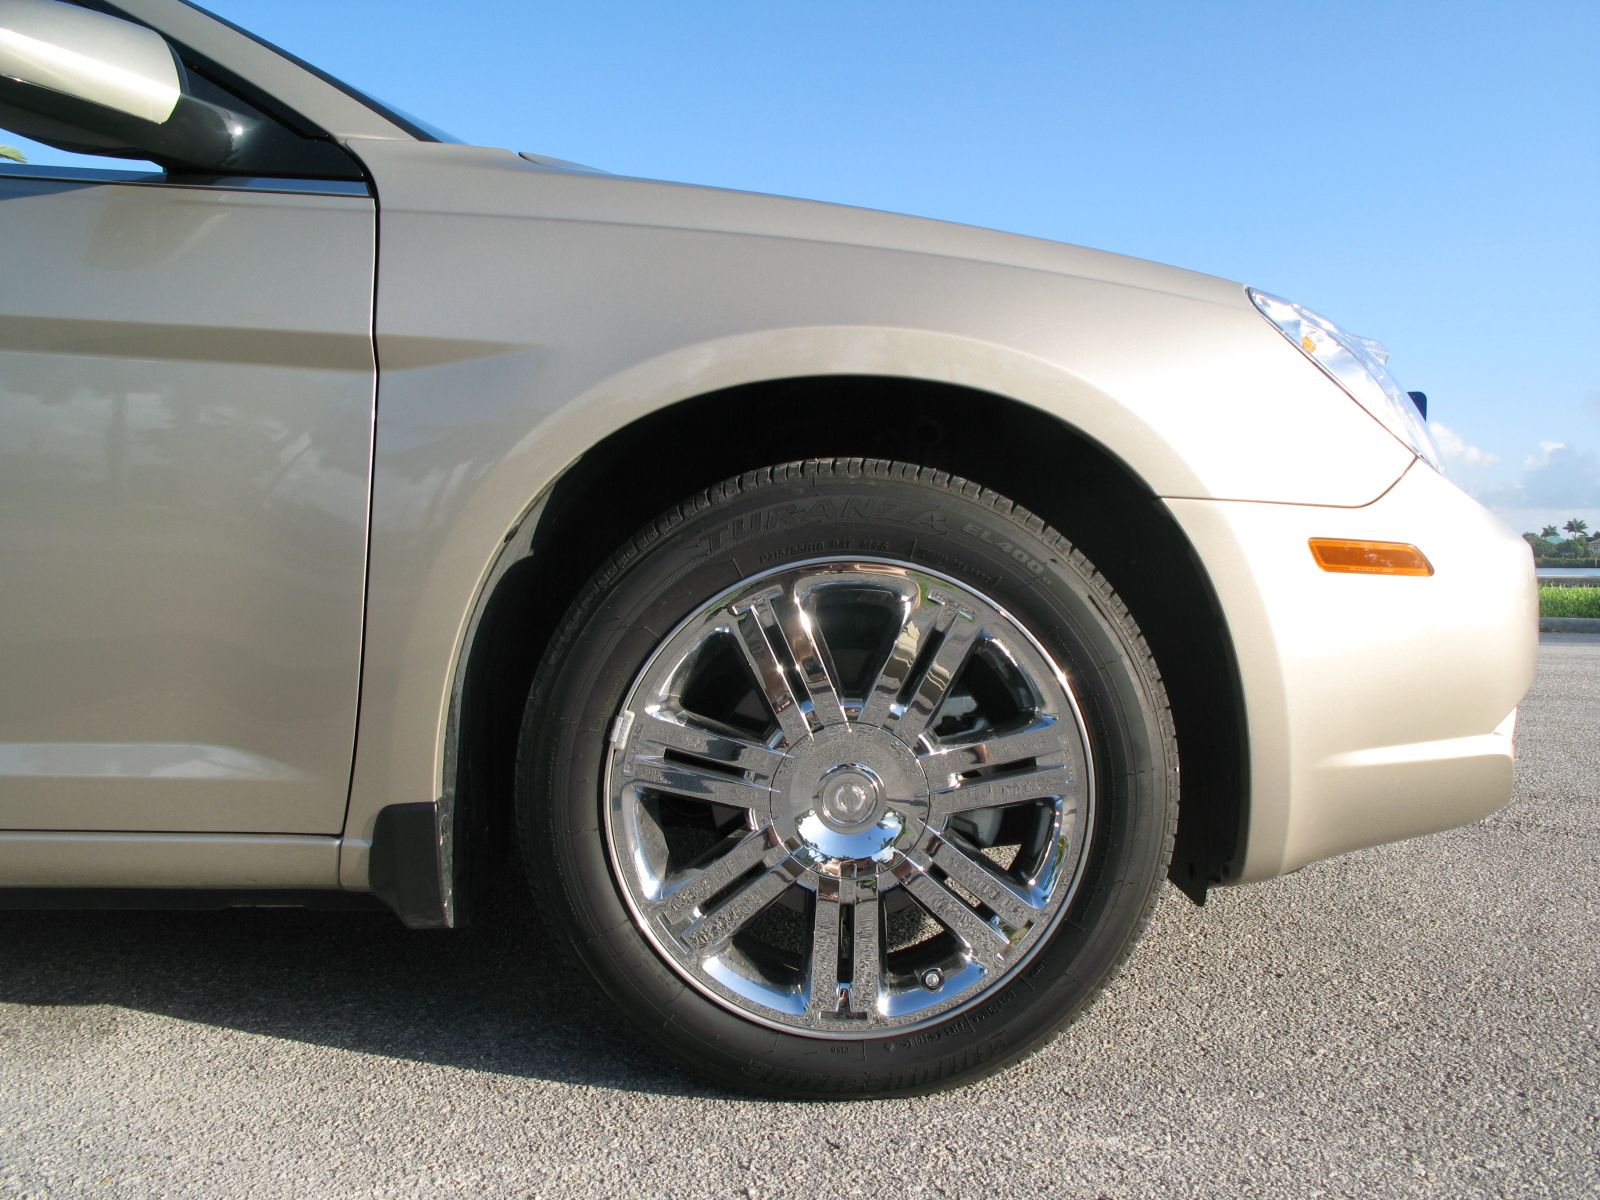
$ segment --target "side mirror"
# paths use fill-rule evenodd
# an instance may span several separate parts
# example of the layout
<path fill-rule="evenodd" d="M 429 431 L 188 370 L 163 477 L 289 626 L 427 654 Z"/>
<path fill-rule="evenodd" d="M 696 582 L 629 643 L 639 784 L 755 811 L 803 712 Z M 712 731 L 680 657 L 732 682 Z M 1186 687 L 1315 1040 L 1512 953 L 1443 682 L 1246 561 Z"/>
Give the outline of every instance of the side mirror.
<path fill-rule="evenodd" d="M 147 159 L 175 170 L 228 171 L 254 122 L 246 117 L 189 95 L 185 70 L 164 38 L 153 31 L 109 15 L 54 0 L 8 0 L 0 11 L 0 125 L 25 137 L 72 152 Z"/>

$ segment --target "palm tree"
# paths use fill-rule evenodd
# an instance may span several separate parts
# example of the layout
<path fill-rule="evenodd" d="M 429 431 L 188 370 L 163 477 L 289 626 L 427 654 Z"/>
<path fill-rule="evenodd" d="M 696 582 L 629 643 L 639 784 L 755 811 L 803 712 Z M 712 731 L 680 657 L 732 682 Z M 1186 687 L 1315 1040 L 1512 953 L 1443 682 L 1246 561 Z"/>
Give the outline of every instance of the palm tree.
<path fill-rule="evenodd" d="M 1550 539 L 1558 537 L 1558 527 L 1552 523 L 1544 526 L 1541 530 L 1539 536 L 1543 539 Z"/>
<path fill-rule="evenodd" d="M 1585 520 L 1574 517 L 1563 526 L 1564 530 L 1574 538 L 1586 537 L 1588 526 Z"/>
<path fill-rule="evenodd" d="M 0 145 L 0 159 L 4 159 L 20 163 L 25 163 L 26 159 L 24 154 L 16 148 L 8 145 Z"/>

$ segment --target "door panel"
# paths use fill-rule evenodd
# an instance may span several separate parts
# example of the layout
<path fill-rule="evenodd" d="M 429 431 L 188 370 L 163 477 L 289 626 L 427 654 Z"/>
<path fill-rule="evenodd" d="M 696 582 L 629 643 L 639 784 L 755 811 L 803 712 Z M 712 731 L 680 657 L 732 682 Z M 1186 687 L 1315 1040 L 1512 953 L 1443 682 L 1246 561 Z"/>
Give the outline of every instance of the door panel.
<path fill-rule="evenodd" d="M 369 196 L 0 177 L 0 829 L 338 833 L 348 792 L 359 674 L 374 382 L 370 337 L 375 215 Z"/>

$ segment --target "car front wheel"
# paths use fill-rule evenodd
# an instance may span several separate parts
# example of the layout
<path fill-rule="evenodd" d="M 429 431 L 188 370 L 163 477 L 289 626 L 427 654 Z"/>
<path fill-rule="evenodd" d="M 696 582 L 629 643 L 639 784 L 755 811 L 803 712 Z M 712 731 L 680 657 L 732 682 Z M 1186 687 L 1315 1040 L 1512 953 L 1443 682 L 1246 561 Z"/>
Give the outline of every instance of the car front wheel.
<path fill-rule="evenodd" d="M 547 918 L 630 1021 L 671 1053 L 717 1082 L 789 1096 L 866 1097 L 929 1091 L 987 1074 L 1036 1050 L 1106 983 L 1146 923 L 1171 850 L 1177 803 L 1177 754 L 1160 675 L 1131 617 L 1093 567 L 1048 526 L 991 491 L 928 468 L 865 459 L 793 463 L 747 474 L 682 503 L 620 550 L 576 602 L 547 654 L 524 715 L 516 800 L 525 861 Z"/>

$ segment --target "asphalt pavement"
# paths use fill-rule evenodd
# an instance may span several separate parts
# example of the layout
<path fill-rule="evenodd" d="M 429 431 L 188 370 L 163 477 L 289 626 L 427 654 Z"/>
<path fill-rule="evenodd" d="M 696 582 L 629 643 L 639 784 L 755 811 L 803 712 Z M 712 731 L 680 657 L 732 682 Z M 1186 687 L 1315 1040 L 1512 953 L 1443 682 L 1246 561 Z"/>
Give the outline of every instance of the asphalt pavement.
<path fill-rule="evenodd" d="M 959 1092 L 906 1101 L 817 1105 L 759 1101 L 700 1087 L 639 1046 L 540 949 L 537 916 L 512 895 L 475 927 L 455 934 L 410 934 L 385 915 L 268 910 L 197 913 L 0 912 L 0 1196 L 195 1197 L 676 1196 L 1425 1197 L 1600 1196 L 1600 635 L 1545 635 L 1535 688 L 1523 710 L 1515 800 L 1497 816 L 1467 829 L 1320 863 L 1284 880 L 1219 892 L 1200 910 L 1170 890 L 1129 968 L 1086 1017 L 1023 1067 Z"/>

